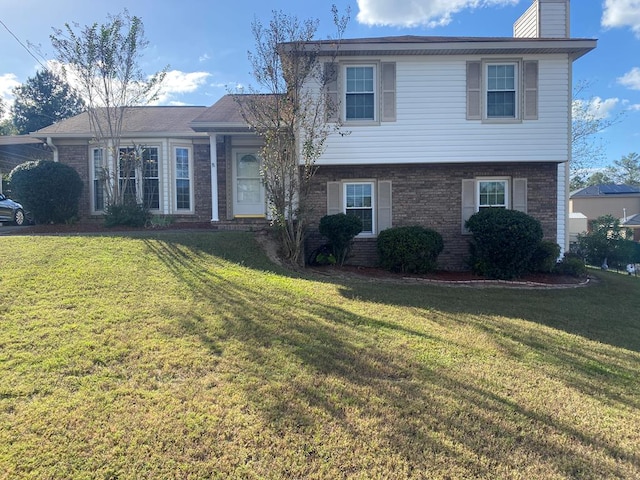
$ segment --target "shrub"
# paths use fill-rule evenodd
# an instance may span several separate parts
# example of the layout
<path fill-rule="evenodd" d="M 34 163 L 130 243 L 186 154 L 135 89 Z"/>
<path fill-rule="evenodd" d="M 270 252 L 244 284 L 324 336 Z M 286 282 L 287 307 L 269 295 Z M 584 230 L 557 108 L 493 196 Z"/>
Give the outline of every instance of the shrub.
<path fill-rule="evenodd" d="M 550 273 L 553 272 L 559 258 L 561 249 L 557 243 L 543 240 L 539 243 L 532 256 L 531 263 L 531 271 L 536 272 Z"/>
<path fill-rule="evenodd" d="M 583 278 L 587 276 L 587 270 L 586 266 L 584 262 L 578 255 L 566 253 L 562 260 L 556 264 L 554 271 L 559 274 L 563 275 L 567 275 L 580 278 Z"/>
<path fill-rule="evenodd" d="M 336 259 L 332 252 L 330 245 L 324 244 L 313 251 L 309 257 L 308 263 L 311 265 L 336 265 Z"/>
<path fill-rule="evenodd" d="M 477 273 L 493 278 L 502 279 L 509 279 L 516 278 L 530 271 L 532 257 L 542 239 L 543 233 L 540 223 L 529 215 L 519 211 L 497 208 L 486 208 L 471 216 L 466 225 L 473 235 L 470 245 L 470 260 L 472 269 Z"/>
<path fill-rule="evenodd" d="M 10 179 L 12 194 L 15 199 L 23 204 L 24 208 L 31 214 L 35 223 L 63 223 L 71 221 L 77 217 L 79 209 L 79 201 L 83 185 L 81 178 L 75 169 L 67 165 L 56 162 L 44 160 L 26 162 L 14 168 L 10 174 Z"/>
<path fill-rule="evenodd" d="M 441 235 L 436 231 L 419 226 L 394 227 L 383 231 L 378 236 L 377 243 L 380 265 L 385 269 L 407 273 L 425 273 L 435 270 L 437 266 L 437 257 L 442 252 L 444 245 Z"/>
<path fill-rule="evenodd" d="M 109 205 L 105 210 L 104 223 L 106 227 L 112 227 L 120 225 L 134 227 L 144 227 L 151 218 L 150 212 L 142 205 L 131 202 L 119 205 L 115 204 Z"/>
<path fill-rule="evenodd" d="M 354 237 L 362 231 L 362 224 L 361 219 L 353 215 L 347 215 L 341 212 L 340 214 L 328 215 L 321 218 L 319 226 L 319 232 L 329 240 L 330 247 L 337 263 L 343 265 L 350 251 Z"/>

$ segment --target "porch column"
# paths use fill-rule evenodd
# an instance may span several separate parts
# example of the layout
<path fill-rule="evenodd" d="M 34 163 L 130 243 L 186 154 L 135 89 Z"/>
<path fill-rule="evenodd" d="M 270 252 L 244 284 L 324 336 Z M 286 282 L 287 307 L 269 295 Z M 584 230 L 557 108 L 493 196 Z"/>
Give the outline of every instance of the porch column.
<path fill-rule="evenodd" d="M 210 134 L 210 149 L 211 171 L 211 195 L 212 211 L 211 222 L 219 222 L 219 217 L 218 210 L 219 206 L 218 197 L 218 186 L 217 163 L 217 134 Z"/>

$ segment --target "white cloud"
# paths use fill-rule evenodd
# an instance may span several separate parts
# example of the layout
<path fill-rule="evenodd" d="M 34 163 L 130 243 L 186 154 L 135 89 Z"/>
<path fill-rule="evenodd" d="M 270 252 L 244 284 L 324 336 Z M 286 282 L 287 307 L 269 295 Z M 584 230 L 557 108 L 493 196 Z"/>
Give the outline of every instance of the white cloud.
<path fill-rule="evenodd" d="M 3 115 L 0 119 L 1 120 L 8 118 L 10 114 L 10 109 L 13 104 L 14 96 L 13 98 L 12 90 L 16 87 L 20 85 L 16 75 L 11 73 L 0 75 L 0 99 L 2 99 L 3 103 L 4 110 Z"/>
<path fill-rule="evenodd" d="M 601 20 L 602 26 L 610 28 L 623 27 L 630 27 L 636 36 L 640 37 L 640 0 L 606 0 L 603 11 L 603 15 Z"/>
<path fill-rule="evenodd" d="M 0 96 L 6 101 L 11 101 L 13 98 L 12 90 L 16 87 L 20 85 L 16 75 L 11 73 L 0 75 Z"/>
<path fill-rule="evenodd" d="M 629 106 L 628 109 L 632 111 L 640 111 L 640 104 L 633 104 Z"/>
<path fill-rule="evenodd" d="M 635 90 L 640 90 L 640 67 L 634 67 L 634 68 L 621 77 L 617 79 L 618 83 L 628 88 Z"/>
<path fill-rule="evenodd" d="M 211 74 L 207 72 L 184 72 L 176 70 L 172 70 L 167 73 L 163 83 L 159 99 L 154 104 L 170 104 L 175 101 L 174 96 L 187 93 L 193 93 L 206 83 L 207 79 Z"/>
<path fill-rule="evenodd" d="M 597 96 L 587 100 L 575 100 L 573 103 L 573 116 L 577 119 L 596 119 L 596 120 L 609 118 L 620 102 L 620 99 L 616 98 L 603 99 Z"/>
<path fill-rule="evenodd" d="M 199 62 L 202 63 L 211 59 L 210 55 L 206 53 L 203 53 L 199 58 Z"/>
<path fill-rule="evenodd" d="M 378 25 L 408 27 L 413 27 L 425 25 L 429 27 L 442 26 L 449 24 L 454 14 L 466 9 L 471 9 L 504 5 L 512 5 L 517 4 L 519 0 L 415 0 L 409 1 L 387 0 L 357 0 L 359 11 L 357 18 L 358 22 L 367 25 Z"/>

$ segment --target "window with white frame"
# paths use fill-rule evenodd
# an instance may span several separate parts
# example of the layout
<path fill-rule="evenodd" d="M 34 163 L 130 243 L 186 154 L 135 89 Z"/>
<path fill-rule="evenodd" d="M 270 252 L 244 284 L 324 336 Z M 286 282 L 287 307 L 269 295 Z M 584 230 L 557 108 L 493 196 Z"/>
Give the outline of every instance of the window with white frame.
<path fill-rule="evenodd" d="M 487 208 L 508 208 L 509 203 L 508 192 L 508 179 L 482 179 L 477 182 L 478 199 L 477 204 L 478 209 Z"/>
<path fill-rule="evenodd" d="M 174 150 L 175 172 L 176 210 L 191 210 L 191 180 L 190 149 L 186 147 L 176 147 Z"/>
<path fill-rule="evenodd" d="M 486 115 L 488 119 L 497 118 L 518 118 L 517 103 L 517 97 L 518 73 L 517 64 L 515 63 L 502 63 L 498 64 L 490 63 L 486 64 Z"/>
<path fill-rule="evenodd" d="M 374 186 L 373 182 L 354 182 L 344 184 L 344 199 L 345 213 L 348 215 L 356 215 L 362 222 L 362 230 L 361 235 L 373 234 L 375 232 L 374 197 Z"/>
<path fill-rule="evenodd" d="M 143 204 L 147 208 L 152 209 L 159 209 L 159 160 L 158 147 L 124 147 L 120 148 L 118 175 L 119 185 L 120 190 L 125 200 Z"/>
<path fill-rule="evenodd" d="M 92 172 L 92 186 L 93 190 L 92 194 L 93 200 L 93 210 L 97 212 L 103 211 L 105 207 L 105 183 L 108 179 L 104 155 L 104 149 L 100 148 L 95 148 L 91 150 Z"/>
<path fill-rule="evenodd" d="M 345 66 L 345 117 L 347 121 L 376 121 L 376 116 L 375 111 L 376 99 L 375 82 L 376 75 L 374 66 L 371 65 Z"/>

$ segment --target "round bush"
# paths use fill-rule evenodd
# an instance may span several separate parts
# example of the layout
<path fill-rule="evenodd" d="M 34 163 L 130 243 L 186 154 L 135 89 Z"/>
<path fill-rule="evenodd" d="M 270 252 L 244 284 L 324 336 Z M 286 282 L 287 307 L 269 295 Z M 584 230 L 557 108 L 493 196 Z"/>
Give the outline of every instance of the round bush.
<path fill-rule="evenodd" d="M 553 272 L 559 258 L 561 249 L 557 243 L 550 241 L 541 241 L 532 256 L 531 263 L 531 271 L 537 272 L 548 273 Z"/>
<path fill-rule="evenodd" d="M 327 215 L 321 218 L 319 226 L 320 233 L 328 239 L 336 262 L 342 265 L 347 257 L 354 237 L 362 231 L 362 220 L 354 215 L 347 215 L 343 213 L 332 215 Z"/>
<path fill-rule="evenodd" d="M 381 268 L 406 273 L 425 273 L 435 270 L 437 266 L 437 257 L 442 252 L 444 245 L 441 235 L 436 231 L 419 226 L 407 226 L 387 229 L 378 234 L 377 245 Z"/>
<path fill-rule="evenodd" d="M 11 170 L 9 178 L 13 196 L 18 201 L 29 211 L 36 223 L 63 223 L 71 221 L 77 217 L 79 208 L 79 201 L 83 185 L 81 178 L 75 169 L 67 165 L 56 162 L 43 160 L 25 162 Z"/>
<path fill-rule="evenodd" d="M 519 211 L 497 208 L 486 208 L 471 216 L 465 225 L 473 235 L 470 245 L 471 267 L 476 273 L 498 279 L 509 279 L 516 278 L 531 271 L 531 260 L 543 237 L 542 227 L 538 221 L 525 213 Z"/>

